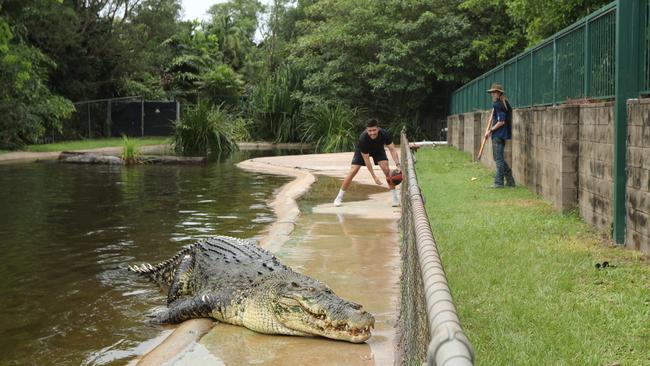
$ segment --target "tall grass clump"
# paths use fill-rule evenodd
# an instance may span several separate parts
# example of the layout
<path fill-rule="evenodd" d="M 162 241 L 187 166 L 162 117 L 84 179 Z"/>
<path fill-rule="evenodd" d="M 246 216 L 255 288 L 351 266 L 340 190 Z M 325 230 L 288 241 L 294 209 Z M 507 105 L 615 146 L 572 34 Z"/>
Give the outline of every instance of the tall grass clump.
<path fill-rule="evenodd" d="M 403 129 L 405 130 L 408 137 L 412 141 L 426 140 L 431 138 L 421 129 L 421 122 L 417 115 L 415 118 L 407 119 L 400 119 L 396 120 L 389 124 L 387 129 L 389 133 L 393 136 L 393 139 L 399 139 L 400 134 Z"/>
<path fill-rule="evenodd" d="M 136 164 L 138 159 L 140 155 L 140 151 L 136 141 L 130 140 L 126 135 L 122 135 L 122 158 L 127 165 Z"/>
<path fill-rule="evenodd" d="M 303 133 L 303 142 L 311 143 L 314 149 L 318 152 L 328 153 L 335 152 L 350 151 L 354 149 L 359 133 L 363 129 L 359 121 L 359 111 L 355 108 L 351 108 L 344 104 L 340 103 L 323 103 L 314 106 L 305 114 L 301 129 Z"/>
<path fill-rule="evenodd" d="M 301 86 L 303 77 L 301 72 L 295 68 L 288 65 L 281 65 L 276 72 L 270 75 L 256 86 L 251 93 L 249 108 L 253 121 L 253 137 L 258 139 L 271 140 L 278 142 L 295 142 L 300 140 L 299 122 L 301 115 L 301 101 L 295 94 Z"/>
<path fill-rule="evenodd" d="M 230 123 L 231 118 L 227 111 L 221 106 L 214 106 L 201 100 L 200 102 L 186 111 L 180 123 L 176 125 L 172 140 L 172 144 L 176 152 L 182 155 L 206 155 L 210 153 L 215 153 L 230 152 L 236 150 L 237 146 L 233 136 L 233 129 Z"/>

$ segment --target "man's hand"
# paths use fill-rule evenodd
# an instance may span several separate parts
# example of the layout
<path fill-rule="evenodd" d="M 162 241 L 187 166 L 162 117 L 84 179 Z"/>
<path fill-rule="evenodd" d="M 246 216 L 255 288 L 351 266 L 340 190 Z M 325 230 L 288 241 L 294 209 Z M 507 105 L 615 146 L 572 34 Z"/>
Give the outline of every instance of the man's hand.
<path fill-rule="evenodd" d="M 380 178 L 376 176 L 373 176 L 374 180 L 375 180 L 376 184 L 381 186 L 382 184 L 382 182 Z"/>
<path fill-rule="evenodd" d="M 492 132 L 491 130 L 488 130 L 485 135 L 484 138 L 487 139 L 491 136 Z"/>

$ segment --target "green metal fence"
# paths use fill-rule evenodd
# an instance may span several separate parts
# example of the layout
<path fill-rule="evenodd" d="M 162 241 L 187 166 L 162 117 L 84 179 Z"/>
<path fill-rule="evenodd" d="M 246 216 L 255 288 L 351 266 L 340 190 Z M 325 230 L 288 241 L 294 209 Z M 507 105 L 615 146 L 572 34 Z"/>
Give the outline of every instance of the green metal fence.
<path fill-rule="evenodd" d="M 488 109 L 491 107 L 491 99 L 485 92 L 493 81 L 502 83 L 513 106 L 517 108 L 563 103 L 570 99 L 590 98 L 595 99 L 613 99 L 615 92 L 615 78 L 616 22 L 617 2 L 615 1 L 575 23 L 530 49 L 468 83 L 454 92 L 451 97 L 450 115 Z M 640 94 L 650 94 L 650 4 L 650 0 L 644 0 L 644 6 L 639 16 L 643 17 L 643 30 L 640 68 L 643 79 Z"/>
<path fill-rule="evenodd" d="M 643 94 L 650 94 L 650 0 L 647 0 L 645 6 L 643 10 L 645 17 L 644 27 L 645 31 L 643 35 L 642 42 L 643 51 L 641 54 L 643 59 L 642 62 L 643 71 L 642 75 L 644 76 L 643 83 Z"/>

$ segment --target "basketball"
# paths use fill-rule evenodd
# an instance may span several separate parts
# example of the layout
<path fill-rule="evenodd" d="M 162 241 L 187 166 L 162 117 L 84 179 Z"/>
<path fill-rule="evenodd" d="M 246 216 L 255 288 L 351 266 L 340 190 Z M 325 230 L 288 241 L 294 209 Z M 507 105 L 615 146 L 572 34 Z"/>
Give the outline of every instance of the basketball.
<path fill-rule="evenodd" d="M 402 172 L 398 170 L 393 170 L 392 172 L 391 170 L 390 177 L 391 181 L 395 186 L 399 185 L 402 181 Z"/>

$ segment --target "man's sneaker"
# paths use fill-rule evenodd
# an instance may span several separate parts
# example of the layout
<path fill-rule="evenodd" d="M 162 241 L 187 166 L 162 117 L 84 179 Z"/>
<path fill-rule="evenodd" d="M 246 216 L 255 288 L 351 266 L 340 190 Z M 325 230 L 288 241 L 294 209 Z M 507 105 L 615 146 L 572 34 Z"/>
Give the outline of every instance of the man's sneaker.
<path fill-rule="evenodd" d="M 400 202 L 399 198 L 394 196 L 393 198 L 392 196 L 392 205 L 390 206 L 394 207 L 398 207 L 400 206 Z"/>
<path fill-rule="evenodd" d="M 333 201 L 334 206 L 338 207 L 341 206 L 342 202 L 342 199 L 341 199 L 337 197 L 334 201 L 334 203 Z"/>
<path fill-rule="evenodd" d="M 506 186 L 509 187 L 516 187 L 516 185 L 514 181 L 510 181 L 506 183 Z"/>
<path fill-rule="evenodd" d="M 505 187 L 502 185 L 498 185 L 494 184 L 494 185 L 487 186 L 486 188 L 491 189 L 501 189 Z"/>

